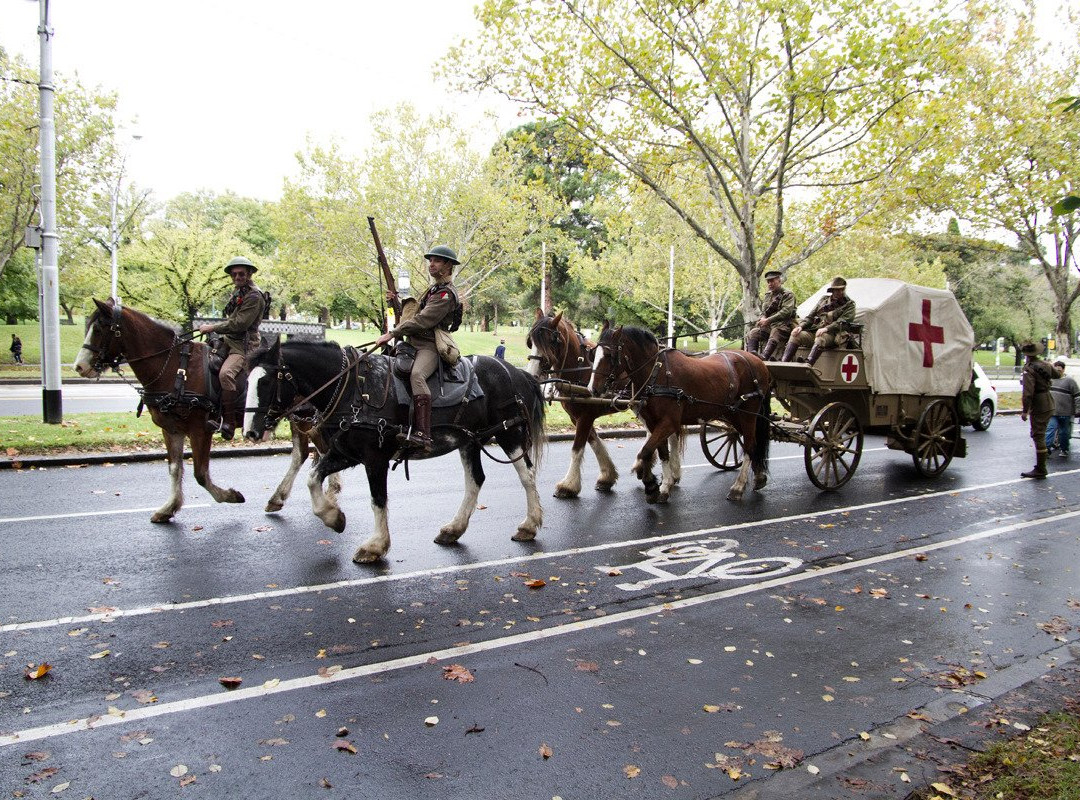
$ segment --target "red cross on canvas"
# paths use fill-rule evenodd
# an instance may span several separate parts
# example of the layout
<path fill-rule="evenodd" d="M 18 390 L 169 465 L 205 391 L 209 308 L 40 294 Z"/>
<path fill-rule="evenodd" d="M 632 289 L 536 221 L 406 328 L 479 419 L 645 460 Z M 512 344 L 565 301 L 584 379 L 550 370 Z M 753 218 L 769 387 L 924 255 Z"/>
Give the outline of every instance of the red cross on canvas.
<path fill-rule="evenodd" d="M 859 373 L 859 363 L 853 354 L 848 354 L 842 363 L 840 369 L 845 382 L 851 383 Z"/>
<path fill-rule="evenodd" d="M 932 367 L 934 363 L 932 343 L 944 344 L 944 327 L 931 325 L 930 321 L 931 313 L 931 301 L 928 297 L 922 300 L 922 320 L 921 324 L 909 323 L 909 340 L 923 343 L 923 367 Z"/>

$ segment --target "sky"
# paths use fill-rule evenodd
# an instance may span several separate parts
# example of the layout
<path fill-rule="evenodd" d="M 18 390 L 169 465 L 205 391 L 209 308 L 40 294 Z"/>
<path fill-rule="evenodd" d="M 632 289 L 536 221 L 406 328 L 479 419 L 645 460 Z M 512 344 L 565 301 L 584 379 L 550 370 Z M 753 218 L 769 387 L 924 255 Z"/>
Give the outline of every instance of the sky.
<path fill-rule="evenodd" d="M 279 199 L 284 179 L 296 172 L 296 155 L 310 139 L 323 144 L 336 139 L 347 153 L 360 158 L 369 142 L 371 114 L 407 101 L 425 113 L 448 113 L 477 132 L 478 146 L 485 149 L 501 131 L 521 123 L 514 109 L 496 99 L 455 94 L 433 76 L 433 67 L 455 43 L 479 29 L 472 12 L 476 0 L 324 0 L 315 3 L 275 0 L 50 0 L 54 71 L 119 94 L 119 119 L 132 122 L 121 136 L 128 146 L 127 174 L 141 187 L 151 189 L 159 202 L 186 191 L 211 190 L 270 200 Z M 38 0 L 0 0 L 0 46 L 39 65 Z"/>

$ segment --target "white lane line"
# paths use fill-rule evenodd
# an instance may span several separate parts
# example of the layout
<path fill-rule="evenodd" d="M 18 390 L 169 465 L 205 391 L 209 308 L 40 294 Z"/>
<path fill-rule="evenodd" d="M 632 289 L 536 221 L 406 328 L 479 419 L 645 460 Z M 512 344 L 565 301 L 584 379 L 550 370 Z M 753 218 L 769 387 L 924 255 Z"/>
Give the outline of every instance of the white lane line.
<path fill-rule="evenodd" d="M 146 508 L 136 508 L 98 511 L 76 512 L 61 514 L 19 517 L 0 518 L 0 524 L 7 523 L 14 523 L 34 521 L 44 521 L 88 517 L 153 512 L 157 511 L 156 506 Z M 185 504 L 183 508 L 188 509 L 209 507 L 213 504 L 205 503 Z"/>
<path fill-rule="evenodd" d="M 296 587 L 177 603 L 116 610 L 108 613 L 98 613 L 0 625 L 0 634 L 9 632 L 94 622 L 103 620 L 242 603 L 384 583 L 475 571 L 539 560 L 546 560 L 629 547 L 634 547 L 689 538 L 701 538 L 721 533 L 788 523 L 912 502 L 949 495 L 955 495 L 1025 482 L 1029 479 L 1018 478 L 984 484 L 825 510 L 637 539 L 612 542 L 585 547 L 502 558 L 470 564 L 445 566 L 396 574 L 342 580 L 329 583 Z M 1079 469 L 1053 473 L 1057 476 L 1080 473 Z"/>
<path fill-rule="evenodd" d="M 788 575 L 683 599 L 527 632 L 467 645 L 462 645 L 342 670 L 327 677 L 318 674 L 281 681 L 275 684 L 221 692 L 158 705 L 141 707 L 124 711 L 121 716 L 107 713 L 97 716 L 31 728 L 0 736 L 0 748 L 104 727 L 252 699 L 380 674 L 425 664 L 430 660 L 456 659 L 467 655 L 492 651 L 623 623 L 644 617 L 679 610 L 738 596 L 803 582 L 901 559 L 913 555 L 957 546 L 1037 526 L 1054 524 L 1080 516 L 1080 510 L 1040 519 L 1025 521 L 970 534 L 953 539 L 817 569 L 810 569 L 796 575 Z"/>

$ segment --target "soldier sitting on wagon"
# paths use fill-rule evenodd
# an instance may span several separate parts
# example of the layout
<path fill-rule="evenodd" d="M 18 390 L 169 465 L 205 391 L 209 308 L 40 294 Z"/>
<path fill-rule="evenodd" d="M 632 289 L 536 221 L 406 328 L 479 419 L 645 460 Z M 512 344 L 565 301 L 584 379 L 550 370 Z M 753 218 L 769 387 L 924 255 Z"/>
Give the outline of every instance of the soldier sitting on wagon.
<path fill-rule="evenodd" d="M 846 279 L 837 276 L 829 285 L 826 296 L 821 299 L 807 317 L 800 321 L 797 326 L 793 329 L 782 360 L 786 362 L 794 361 L 796 350 L 800 347 L 812 347 L 805 362 L 809 365 L 813 365 L 824 349 L 845 345 L 850 341 L 850 334 L 845 331 L 845 323 L 853 322 L 855 318 L 855 302 L 846 295 Z"/>
<path fill-rule="evenodd" d="M 781 350 L 790 337 L 796 313 L 796 299 L 792 291 L 782 288 L 782 273 L 772 269 L 764 274 L 768 290 L 764 298 L 761 316 L 756 322 L 746 338 L 745 350 L 758 354 L 761 341 L 767 340 L 764 351 L 759 354 L 763 360 L 768 360 L 773 353 Z"/>

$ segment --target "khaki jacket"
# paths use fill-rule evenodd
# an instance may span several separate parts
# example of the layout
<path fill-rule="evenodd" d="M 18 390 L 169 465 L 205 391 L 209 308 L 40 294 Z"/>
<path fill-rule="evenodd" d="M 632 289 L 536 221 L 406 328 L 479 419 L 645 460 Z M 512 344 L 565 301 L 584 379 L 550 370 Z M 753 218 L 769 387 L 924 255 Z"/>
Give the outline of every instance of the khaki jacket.
<path fill-rule="evenodd" d="M 1024 367 L 1021 379 L 1022 389 L 1022 411 L 1029 414 L 1040 415 L 1052 415 L 1054 404 L 1050 392 L 1052 382 L 1055 376 L 1052 365 L 1042 359 L 1033 359 Z"/>
<path fill-rule="evenodd" d="M 418 312 L 409 319 L 405 319 L 391 331 L 395 338 L 407 337 L 407 342 L 419 349 L 435 350 L 435 331 L 439 328 L 445 329 L 449 325 L 457 306 L 456 293 L 452 283 L 444 283 L 431 286 L 421 300 Z"/>
<path fill-rule="evenodd" d="M 808 316 L 799 322 L 799 327 L 808 332 L 814 332 L 823 328 L 829 333 L 836 334 L 841 332 L 844 320 L 850 322 L 854 321 L 856 308 L 854 300 L 845 295 L 840 302 L 835 302 L 831 294 L 825 294 Z"/>
<path fill-rule="evenodd" d="M 259 346 L 260 338 L 258 330 L 265 311 L 265 299 L 261 290 L 252 282 L 246 288 L 234 290 L 226 307 L 226 319 L 214 325 L 213 330 L 221 335 L 228 347 L 229 353 L 243 355 Z"/>

